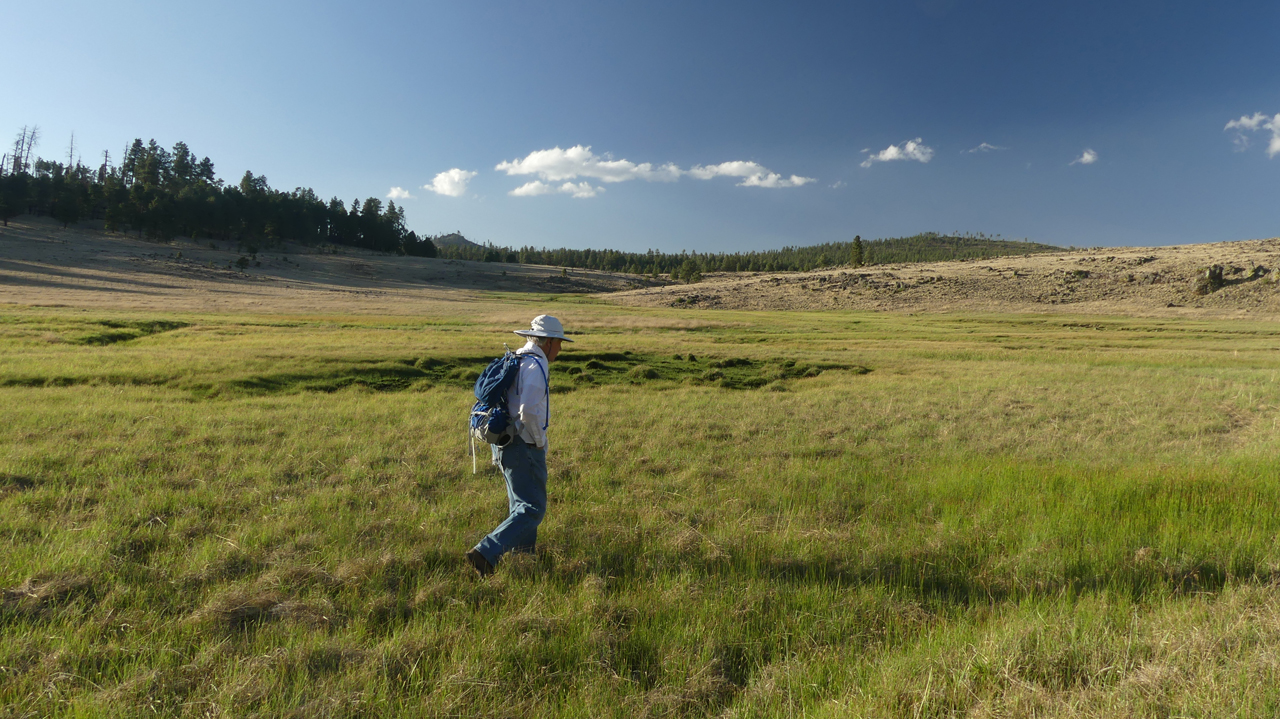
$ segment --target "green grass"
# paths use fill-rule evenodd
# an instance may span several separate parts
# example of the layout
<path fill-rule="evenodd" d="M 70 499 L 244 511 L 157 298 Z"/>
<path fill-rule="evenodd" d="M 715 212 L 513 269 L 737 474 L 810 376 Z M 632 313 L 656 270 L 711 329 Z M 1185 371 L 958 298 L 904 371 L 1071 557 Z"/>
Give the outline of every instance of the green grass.
<path fill-rule="evenodd" d="M 567 300 L 557 311 L 577 340 L 553 366 L 549 509 L 535 556 L 511 557 L 485 582 L 467 573 L 460 554 L 501 519 L 506 502 L 495 474 L 471 475 L 464 428 L 471 378 L 537 307 L 514 298 L 431 317 L 153 316 L 5 307 L 0 320 L 0 716 L 1088 716 L 1273 716 L 1280 707 L 1280 524 L 1279 338 L 1274 324 L 1048 316 L 919 316 L 635 310 Z"/>

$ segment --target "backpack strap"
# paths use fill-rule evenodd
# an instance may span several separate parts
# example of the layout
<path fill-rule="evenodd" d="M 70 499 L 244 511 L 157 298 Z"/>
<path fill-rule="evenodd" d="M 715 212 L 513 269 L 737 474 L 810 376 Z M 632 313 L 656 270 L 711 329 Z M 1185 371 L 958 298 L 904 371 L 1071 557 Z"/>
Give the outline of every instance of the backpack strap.
<path fill-rule="evenodd" d="M 549 425 L 550 408 L 549 399 L 549 378 L 547 370 L 540 361 L 538 357 L 534 355 L 533 359 L 541 371 L 544 379 L 545 400 L 546 412 L 546 418 L 542 430 L 545 433 Z"/>
<path fill-rule="evenodd" d="M 544 366 L 539 355 L 533 352 L 517 353 L 520 358 L 528 357 L 534 360 L 535 364 L 541 372 L 544 379 L 545 397 L 547 412 L 542 431 L 545 432 L 549 426 L 550 407 L 549 400 L 549 378 L 547 370 Z M 519 380 L 517 376 L 515 384 L 517 396 L 519 393 Z"/>

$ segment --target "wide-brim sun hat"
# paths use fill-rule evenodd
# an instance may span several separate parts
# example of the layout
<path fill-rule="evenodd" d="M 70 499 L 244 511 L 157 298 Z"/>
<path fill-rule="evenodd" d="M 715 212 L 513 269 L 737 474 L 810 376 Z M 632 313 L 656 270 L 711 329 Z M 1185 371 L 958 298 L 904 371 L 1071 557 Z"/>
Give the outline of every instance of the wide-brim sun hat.
<path fill-rule="evenodd" d="M 567 342 L 575 341 L 565 336 L 562 324 L 556 317 L 548 315 L 539 315 L 532 320 L 530 330 L 514 330 L 515 334 L 526 337 L 540 337 L 560 339 Z"/>

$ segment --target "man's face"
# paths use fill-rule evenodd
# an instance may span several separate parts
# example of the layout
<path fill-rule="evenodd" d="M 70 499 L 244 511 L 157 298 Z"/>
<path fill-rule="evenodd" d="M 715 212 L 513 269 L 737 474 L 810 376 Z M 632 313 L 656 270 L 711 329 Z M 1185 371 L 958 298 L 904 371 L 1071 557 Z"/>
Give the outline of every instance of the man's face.
<path fill-rule="evenodd" d="M 552 338 L 548 343 L 544 349 L 548 362 L 554 362 L 559 353 L 561 348 L 562 340 L 558 338 Z"/>

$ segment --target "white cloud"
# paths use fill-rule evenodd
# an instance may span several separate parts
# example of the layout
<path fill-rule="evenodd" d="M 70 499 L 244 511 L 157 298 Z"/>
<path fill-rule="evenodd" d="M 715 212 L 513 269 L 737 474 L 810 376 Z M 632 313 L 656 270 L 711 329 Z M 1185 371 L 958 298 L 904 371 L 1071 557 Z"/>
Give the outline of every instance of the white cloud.
<path fill-rule="evenodd" d="M 558 186 L 545 183 L 536 179 L 513 190 L 509 194 L 513 196 L 534 196 L 552 194 L 568 194 L 576 198 L 587 198 L 594 197 L 598 194 L 605 191 L 603 187 L 594 187 L 585 181 L 579 183 L 565 182 Z"/>
<path fill-rule="evenodd" d="M 437 174 L 430 185 L 422 185 L 423 189 L 442 195 L 452 197 L 462 197 L 466 192 L 468 183 L 472 178 L 476 177 L 478 173 L 474 171 L 467 171 L 457 168 L 453 168 Z"/>
<path fill-rule="evenodd" d="M 1008 149 L 1007 147 L 997 146 L 984 142 L 983 142 L 978 146 L 962 152 L 967 153 L 977 153 L 981 152 L 983 153 L 993 151 L 998 151 Z"/>
<path fill-rule="evenodd" d="M 1098 155 L 1093 149 L 1085 149 L 1080 157 L 1072 161 L 1070 165 L 1080 164 L 1085 165 L 1089 165 L 1095 163 L 1098 159 Z"/>
<path fill-rule="evenodd" d="M 842 180 L 840 180 L 829 186 L 832 189 L 838 189 L 846 186 L 846 183 Z"/>
<path fill-rule="evenodd" d="M 697 179 L 709 179 L 719 176 L 743 178 L 737 186 L 746 186 L 772 188 L 796 187 L 816 181 L 816 179 L 792 175 L 788 179 L 754 162 L 746 161 L 732 161 L 710 166 L 695 165 L 685 173 Z"/>
<path fill-rule="evenodd" d="M 595 155 L 589 146 L 577 145 L 566 150 L 556 147 L 552 149 L 535 151 L 522 160 L 506 161 L 498 164 L 495 169 L 511 175 L 536 175 L 547 181 L 557 181 L 574 179 L 580 177 L 594 178 L 606 182 L 620 182 L 637 179 L 652 181 L 673 181 L 679 178 L 681 170 L 671 163 L 655 167 L 650 163 L 634 163 L 627 160 L 616 160 Z"/>
<path fill-rule="evenodd" d="M 686 171 L 672 163 L 655 166 L 650 163 L 639 163 L 594 155 L 589 146 L 576 145 L 568 149 L 556 148 L 532 152 L 524 159 L 500 162 L 494 169 L 512 175 L 537 175 L 540 179 L 525 184 L 509 193 L 516 196 L 531 196 L 549 194 L 570 194 L 576 197 L 592 197 L 603 191 L 603 187 L 593 187 L 587 182 L 550 184 L 585 177 L 610 183 L 634 180 L 673 182 L 686 175 L 698 179 L 711 179 L 715 177 L 732 177 L 741 179 L 737 186 L 772 188 L 798 187 L 816 181 L 812 178 L 793 175 L 786 177 L 751 161 L 733 161 L 707 166 L 696 165 Z"/>
<path fill-rule="evenodd" d="M 1250 146 L 1250 137 L 1244 133 L 1265 130 L 1271 132 L 1267 153 L 1269 158 L 1273 158 L 1280 153 L 1280 114 L 1273 116 L 1268 116 L 1262 113 L 1256 113 L 1251 116 L 1243 116 L 1237 120 L 1228 121 L 1223 131 L 1236 129 L 1236 136 L 1234 140 L 1238 151 L 1242 151 Z"/>
<path fill-rule="evenodd" d="M 413 199 L 413 196 L 406 190 L 398 186 L 392 187 L 386 197 L 391 200 L 398 200 Z"/>
<path fill-rule="evenodd" d="M 903 160 L 914 160 L 923 163 L 927 163 L 932 159 L 934 152 L 932 148 L 922 144 L 922 138 L 917 137 L 913 140 L 906 141 L 903 145 L 891 145 L 878 153 L 871 154 L 860 166 L 865 167 L 870 167 L 876 162 L 883 162 Z M 862 152 L 871 152 L 868 148 Z"/>

